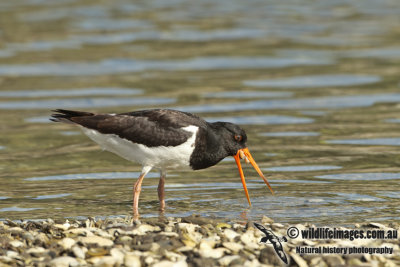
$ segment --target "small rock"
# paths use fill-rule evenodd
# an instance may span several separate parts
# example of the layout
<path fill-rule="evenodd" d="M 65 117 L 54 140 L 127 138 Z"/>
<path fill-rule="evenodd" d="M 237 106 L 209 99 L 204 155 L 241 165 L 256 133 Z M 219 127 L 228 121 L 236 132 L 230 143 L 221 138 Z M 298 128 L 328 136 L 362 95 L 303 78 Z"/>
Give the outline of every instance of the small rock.
<path fill-rule="evenodd" d="M 274 249 L 272 245 L 268 245 L 266 246 L 260 250 L 260 253 L 258 259 L 260 262 L 266 264 L 270 264 L 274 266 L 278 266 L 282 265 L 283 261 L 279 258 Z"/>
<path fill-rule="evenodd" d="M 318 243 L 315 241 L 313 241 L 311 240 L 306 239 L 303 241 L 305 245 L 310 246 L 314 246 Z"/>
<path fill-rule="evenodd" d="M 207 224 L 212 222 L 212 220 L 205 218 L 201 217 L 198 215 L 193 215 L 186 217 L 182 218 L 182 220 L 184 223 L 188 223 L 196 225 L 202 225 Z"/>
<path fill-rule="evenodd" d="M 231 241 L 233 241 L 235 237 L 236 237 L 240 234 L 238 234 L 233 230 L 229 229 L 225 229 L 223 233 L 226 238 Z"/>
<path fill-rule="evenodd" d="M 29 232 L 24 232 L 22 235 L 22 239 L 33 242 L 35 239 L 35 237 Z"/>
<path fill-rule="evenodd" d="M 53 226 L 54 228 L 59 229 L 65 231 L 69 229 L 70 225 L 69 223 L 67 224 L 54 224 Z"/>
<path fill-rule="evenodd" d="M 153 255 L 149 256 L 147 256 L 144 261 L 147 265 L 151 266 L 155 263 L 155 259 Z"/>
<path fill-rule="evenodd" d="M 64 234 L 68 237 L 74 237 L 81 236 L 85 237 L 94 236 L 94 234 L 92 232 L 85 228 L 76 228 L 74 229 L 70 229 L 66 231 L 64 231 Z"/>
<path fill-rule="evenodd" d="M 328 267 L 328 266 L 321 257 L 315 257 L 310 260 L 310 265 L 308 266 L 313 267 Z M 358 266 L 357 264 L 356 266 Z"/>
<path fill-rule="evenodd" d="M 184 230 L 188 233 L 196 232 L 194 231 L 200 226 L 189 223 L 178 223 L 178 225 L 179 229 Z"/>
<path fill-rule="evenodd" d="M 9 250 L 6 252 L 6 256 L 11 258 L 15 259 L 19 258 L 19 253 L 14 251 Z"/>
<path fill-rule="evenodd" d="M 131 254 L 125 254 L 124 261 L 124 265 L 127 267 L 141 267 L 141 262 L 139 256 Z"/>
<path fill-rule="evenodd" d="M 14 240 L 8 243 L 10 244 L 10 245 L 16 248 L 23 247 L 26 245 L 22 242 L 18 240 Z"/>
<path fill-rule="evenodd" d="M 97 236 L 98 236 L 110 239 L 113 238 L 113 237 L 114 236 L 109 233 L 101 229 L 97 228 L 88 228 L 89 231 L 93 233 Z"/>
<path fill-rule="evenodd" d="M 284 225 L 280 223 L 273 223 L 272 226 L 274 229 L 284 228 Z"/>
<path fill-rule="evenodd" d="M 240 239 L 245 246 L 250 249 L 252 250 L 254 249 L 258 249 L 259 245 L 259 240 L 257 240 L 254 236 L 254 232 L 252 231 L 247 231 L 242 235 L 241 235 Z"/>
<path fill-rule="evenodd" d="M 223 229 L 230 228 L 233 227 L 229 224 L 225 223 L 218 223 L 216 226 L 217 229 Z"/>
<path fill-rule="evenodd" d="M 68 250 L 72 248 L 72 246 L 74 246 L 76 242 L 74 239 L 66 237 L 66 238 L 61 239 L 63 240 L 58 241 L 58 244 L 62 246 L 65 250 Z"/>
<path fill-rule="evenodd" d="M 96 236 L 89 236 L 85 237 L 80 237 L 79 240 L 80 241 L 85 245 L 94 244 L 105 247 L 111 246 L 114 244 L 113 241 L 102 237 Z"/>
<path fill-rule="evenodd" d="M 372 223 L 368 223 L 367 226 L 368 227 L 376 228 L 385 229 L 386 227 L 386 226 L 380 223 L 370 222 Z"/>
<path fill-rule="evenodd" d="M 175 250 L 178 252 L 185 252 L 192 251 L 193 249 L 193 247 L 187 246 L 183 246 Z"/>
<path fill-rule="evenodd" d="M 79 263 L 75 258 L 67 256 L 63 256 L 54 259 L 50 261 L 50 266 L 59 267 L 70 267 L 79 266 Z"/>
<path fill-rule="evenodd" d="M 12 227 L 8 229 L 8 233 L 9 232 L 12 234 L 20 234 L 24 232 L 24 230 L 22 228 L 18 227 Z"/>
<path fill-rule="evenodd" d="M 0 256 L 0 264 L 1 264 L 0 266 L 3 267 L 4 264 L 4 267 L 8 267 L 12 265 L 7 265 L 3 263 L 11 263 L 15 260 L 13 258 L 6 256 Z"/>
<path fill-rule="evenodd" d="M 200 247 L 199 252 L 202 257 L 208 258 L 212 258 L 217 259 L 222 257 L 223 255 L 224 257 L 224 253 L 230 251 L 225 248 L 219 248 L 213 249 L 207 245 L 202 245 L 204 246 Z"/>
<path fill-rule="evenodd" d="M 49 243 L 49 237 L 45 234 L 41 232 L 42 233 L 37 234 L 35 237 L 35 242 L 36 242 L 40 243 L 45 244 Z"/>
<path fill-rule="evenodd" d="M 183 261 L 175 262 L 163 260 L 151 266 L 156 267 L 186 267 L 189 265 L 185 262 L 187 261 Z"/>
<path fill-rule="evenodd" d="M 293 252 L 291 252 L 289 253 L 292 258 L 297 264 L 300 267 L 308 267 L 308 265 L 306 261 L 300 256 L 297 254 Z"/>
<path fill-rule="evenodd" d="M 356 258 L 352 258 L 348 260 L 347 263 L 348 266 L 362 266 L 364 263 L 360 259 Z"/>
<path fill-rule="evenodd" d="M 104 256 L 110 253 L 109 252 L 105 247 L 91 247 L 87 252 L 88 255 L 92 257 L 95 257 Z"/>
<path fill-rule="evenodd" d="M 161 232 L 161 234 L 169 237 L 178 237 L 180 236 L 176 233 L 171 231 L 167 231 L 165 232 Z"/>
<path fill-rule="evenodd" d="M 240 243 L 230 242 L 223 242 L 222 245 L 226 248 L 236 253 L 237 253 L 244 248 Z"/>
<path fill-rule="evenodd" d="M 160 230 L 162 229 L 158 226 L 154 226 L 146 224 L 141 224 L 141 225 L 132 231 L 134 235 L 143 235 L 148 232 L 162 231 Z"/>
<path fill-rule="evenodd" d="M 85 253 L 84 249 L 83 249 L 78 246 L 74 246 L 73 248 L 72 246 L 72 251 L 74 255 L 78 258 L 83 259 L 85 259 Z M 87 250 L 86 247 L 85 249 Z"/>
<path fill-rule="evenodd" d="M 174 252 L 165 250 L 164 252 L 164 256 L 169 260 L 175 262 L 179 261 L 180 260 L 185 259 L 186 257 L 181 255 Z"/>
<path fill-rule="evenodd" d="M 100 257 L 100 259 L 96 262 L 95 266 L 102 267 L 112 267 L 116 264 L 117 260 L 114 257 L 110 256 L 102 256 L 104 257 Z"/>
<path fill-rule="evenodd" d="M 119 238 L 120 241 L 124 243 L 130 243 L 132 241 L 132 237 L 131 237 L 127 235 L 125 236 L 123 236 Z"/>
<path fill-rule="evenodd" d="M 42 247 L 31 247 L 33 248 L 29 248 L 26 252 L 31 255 L 35 257 L 37 257 L 44 256 L 42 255 L 48 251 Z"/>
<path fill-rule="evenodd" d="M 274 223 L 274 220 L 266 216 L 263 216 L 261 222 L 263 224 L 270 224 Z"/>
<path fill-rule="evenodd" d="M 337 254 L 333 254 L 331 255 L 326 255 L 324 258 L 324 259 L 327 263 L 330 266 L 334 266 L 345 265 L 345 262 L 343 258 Z"/>
<path fill-rule="evenodd" d="M 240 256 L 236 255 L 228 255 L 226 256 L 225 256 L 218 260 L 219 264 L 223 266 L 226 266 L 231 265 L 229 264 L 235 260 L 240 259 Z"/>
<path fill-rule="evenodd" d="M 110 251 L 110 255 L 116 259 L 116 264 L 121 266 L 124 261 L 124 253 L 118 248 L 112 248 Z"/>

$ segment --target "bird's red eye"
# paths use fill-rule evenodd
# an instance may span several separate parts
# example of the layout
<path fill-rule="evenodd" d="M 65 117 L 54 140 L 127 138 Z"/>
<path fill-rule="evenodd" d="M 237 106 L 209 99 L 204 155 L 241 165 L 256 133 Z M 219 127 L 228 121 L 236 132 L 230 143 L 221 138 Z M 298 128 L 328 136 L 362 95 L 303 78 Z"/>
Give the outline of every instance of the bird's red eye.
<path fill-rule="evenodd" d="M 242 135 L 235 135 L 234 137 L 236 141 L 240 142 L 240 140 L 241 142 L 243 138 Z"/>

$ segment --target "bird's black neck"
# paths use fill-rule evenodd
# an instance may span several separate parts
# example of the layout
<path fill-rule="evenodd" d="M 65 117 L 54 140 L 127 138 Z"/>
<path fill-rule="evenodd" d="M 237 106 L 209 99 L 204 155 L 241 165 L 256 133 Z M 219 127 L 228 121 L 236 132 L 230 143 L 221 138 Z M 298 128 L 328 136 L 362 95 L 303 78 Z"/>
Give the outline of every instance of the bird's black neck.
<path fill-rule="evenodd" d="M 229 155 L 225 148 L 225 141 L 222 135 L 219 133 L 220 129 L 213 127 L 211 123 L 209 130 L 207 130 L 200 128 L 196 138 L 196 145 L 190 159 L 190 164 L 191 168 L 195 170 L 207 168 L 216 164 L 223 159 Z"/>

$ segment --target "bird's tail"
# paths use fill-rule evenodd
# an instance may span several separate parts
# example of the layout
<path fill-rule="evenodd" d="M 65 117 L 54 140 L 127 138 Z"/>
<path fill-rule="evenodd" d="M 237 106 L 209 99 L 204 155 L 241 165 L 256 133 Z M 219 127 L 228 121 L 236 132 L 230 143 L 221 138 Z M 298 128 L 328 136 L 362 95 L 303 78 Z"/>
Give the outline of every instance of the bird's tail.
<path fill-rule="evenodd" d="M 77 111 L 61 109 L 57 109 L 55 110 L 51 110 L 56 113 L 52 114 L 50 120 L 54 122 L 73 123 L 75 123 L 70 119 L 74 117 L 91 116 L 95 114 L 89 112 Z"/>

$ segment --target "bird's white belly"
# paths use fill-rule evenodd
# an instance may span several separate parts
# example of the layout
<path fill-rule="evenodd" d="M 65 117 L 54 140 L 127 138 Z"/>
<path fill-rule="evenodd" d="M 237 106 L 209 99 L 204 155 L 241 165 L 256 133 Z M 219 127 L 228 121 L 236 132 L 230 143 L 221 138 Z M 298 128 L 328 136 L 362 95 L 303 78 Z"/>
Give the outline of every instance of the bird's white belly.
<path fill-rule="evenodd" d="M 148 147 L 144 145 L 131 142 L 114 134 L 103 134 L 95 130 L 81 127 L 84 133 L 90 138 L 97 143 L 104 149 L 114 153 L 130 161 L 138 162 L 143 166 L 147 166 L 166 169 L 173 168 L 188 168 L 190 167 L 189 163 L 190 157 L 195 147 L 196 134 L 199 128 L 195 126 L 188 126 L 181 129 L 194 133 L 190 138 L 185 142 L 177 146 L 166 146 Z"/>

